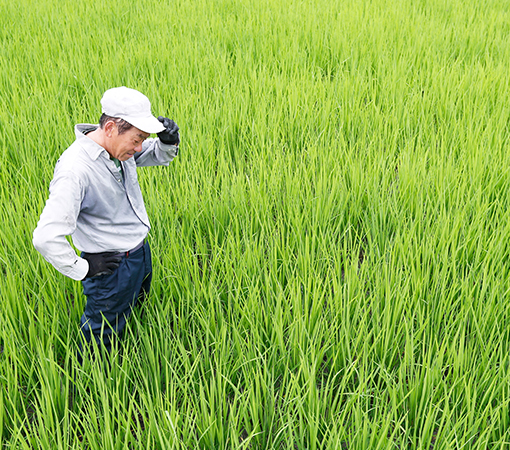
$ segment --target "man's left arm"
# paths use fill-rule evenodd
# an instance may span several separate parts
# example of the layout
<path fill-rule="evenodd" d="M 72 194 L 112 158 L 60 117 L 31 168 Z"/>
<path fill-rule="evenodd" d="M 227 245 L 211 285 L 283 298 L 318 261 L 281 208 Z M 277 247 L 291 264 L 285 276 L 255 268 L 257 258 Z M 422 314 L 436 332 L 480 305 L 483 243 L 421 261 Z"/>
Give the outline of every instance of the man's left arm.
<path fill-rule="evenodd" d="M 159 116 L 158 119 L 166 128 L 162 132 L 158 133 L 158 138 L 148 139 L 142 144 L 142 151 L 134 156 L 137 166 L 141 167 L 144 166 L 167 165 L 178 155 L 180 139 L 179 132 L 179 128 L 173 120 Z"/>

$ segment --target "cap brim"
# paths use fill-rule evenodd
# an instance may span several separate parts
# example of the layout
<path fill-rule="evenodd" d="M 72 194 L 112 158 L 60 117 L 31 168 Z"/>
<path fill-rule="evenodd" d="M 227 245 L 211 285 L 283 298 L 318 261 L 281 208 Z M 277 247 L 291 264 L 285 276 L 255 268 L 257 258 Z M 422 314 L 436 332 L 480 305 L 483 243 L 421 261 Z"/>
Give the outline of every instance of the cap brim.
<path fill-rule="evenodd" d="M 153 116 L 148 117 L 140 118 L 125 117 L 121 117 L 129 123 L 140 130 L 146 133 L 152 134 L 153 133 L 159 133 L 165 130 L 165 128 L 163 124 Z"/>

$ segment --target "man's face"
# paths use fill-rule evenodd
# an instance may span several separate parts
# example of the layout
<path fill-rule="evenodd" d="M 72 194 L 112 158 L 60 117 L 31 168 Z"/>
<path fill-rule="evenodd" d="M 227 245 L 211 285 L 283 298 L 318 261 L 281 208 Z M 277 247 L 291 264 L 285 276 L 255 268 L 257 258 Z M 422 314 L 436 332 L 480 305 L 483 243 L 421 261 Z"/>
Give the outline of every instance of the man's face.
<path fill-rule="evenodd" d="M 112 133 L 109 152 L 111 156 L 121 161 L 125 161 L 132 157 L 136 152 L 140 152 L 142 149 L 142 143 L 151 135 L 133 127 L 121 134 L 118 134 L 117 126 L 115 124 L 115 128 Z"/>

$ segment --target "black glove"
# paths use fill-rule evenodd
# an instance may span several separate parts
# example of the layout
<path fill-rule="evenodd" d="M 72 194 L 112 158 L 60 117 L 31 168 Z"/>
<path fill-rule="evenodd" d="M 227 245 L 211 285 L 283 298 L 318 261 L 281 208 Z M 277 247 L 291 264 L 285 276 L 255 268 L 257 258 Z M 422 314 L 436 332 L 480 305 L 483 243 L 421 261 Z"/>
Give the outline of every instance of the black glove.
<path fill-rule="evenodd" d="M 164 144 L 173 145 L 178 145 L 180 141 L 179 132 L 178 133 L 179 128 L 174 121 L 159 115 L 158 119 L 166 128 L 165 130 L 157 134 L 159 138 Z"/>
<path fill-rule="evenodd" d="M 84 279 L 87 278 L 94 277 L 105 274 L 112 274 L 114 270 L 118 268 L 122 259 L 120 255 L 113 253 L 104 252 L 106 253 L 84 254 L 83 259 L 87 260 L 89 264 L 89 270 L 87 274 Z"/>

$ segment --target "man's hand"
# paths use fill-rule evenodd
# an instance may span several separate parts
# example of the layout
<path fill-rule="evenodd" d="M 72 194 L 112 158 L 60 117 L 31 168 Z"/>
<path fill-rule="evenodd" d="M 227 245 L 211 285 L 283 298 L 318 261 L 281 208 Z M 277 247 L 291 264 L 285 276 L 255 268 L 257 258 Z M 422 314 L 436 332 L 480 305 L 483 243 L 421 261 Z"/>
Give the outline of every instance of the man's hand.
<path fill-rule="evenodd" d="M 159 115 L 158 120 L 167 128 L 163 131 L 157 134 L 159 138 L 164 144 L 173 145 L 178 145 L 180 141 L 179 132 L 178 133 L 179 128 L 174 121 L 169 119 Z"/>
<path fill-rule="evenodd" d="M 89 264 L 89 270 L 87 274 L 84 279 L 87 278 L 94 277 L 105 274 L 112 274 L 114 270 L 118 268 L 120 264 L 122 258 L 118 254 L 112 253 L 98 253 L 94 254 L 84 254 L 83 259 L 87 260 Z"/>

